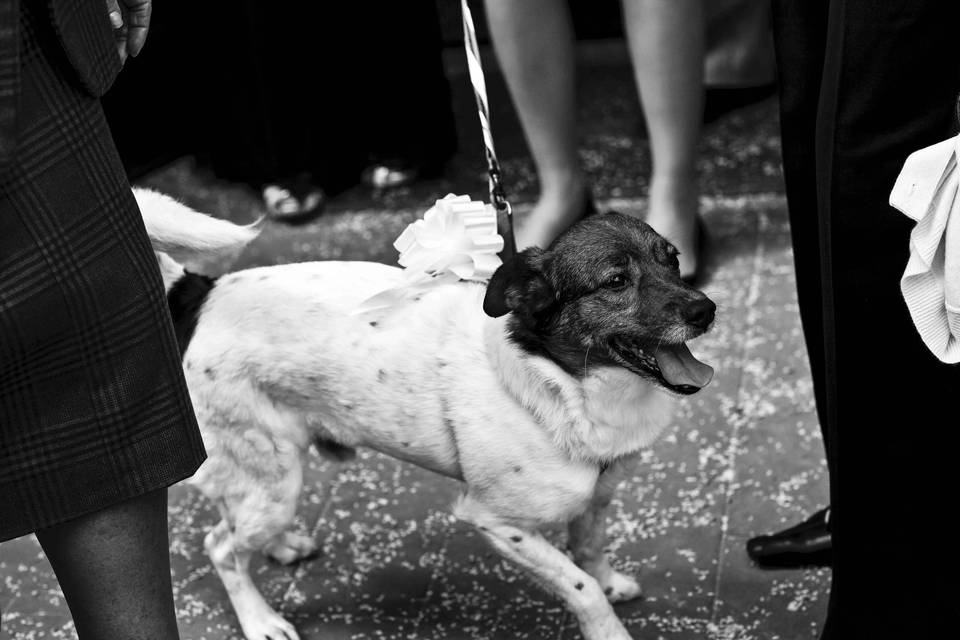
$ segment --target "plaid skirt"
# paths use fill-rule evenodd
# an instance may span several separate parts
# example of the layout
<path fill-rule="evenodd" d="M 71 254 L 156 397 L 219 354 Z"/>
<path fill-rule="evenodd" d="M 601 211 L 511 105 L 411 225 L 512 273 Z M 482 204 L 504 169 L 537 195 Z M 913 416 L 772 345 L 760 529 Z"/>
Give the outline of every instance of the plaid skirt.
<path fill-rule="evenodd" d="M 186 389 L 157 263 L 97 98 L 83 88 L 47 15 L 45 3 L 22 0 L 19 24 L 19 95 L 16 148 L 7 166 L 0 168 L 0 541 L 35 531 L 167 486 L 193 474 L 206 455 Z"/>

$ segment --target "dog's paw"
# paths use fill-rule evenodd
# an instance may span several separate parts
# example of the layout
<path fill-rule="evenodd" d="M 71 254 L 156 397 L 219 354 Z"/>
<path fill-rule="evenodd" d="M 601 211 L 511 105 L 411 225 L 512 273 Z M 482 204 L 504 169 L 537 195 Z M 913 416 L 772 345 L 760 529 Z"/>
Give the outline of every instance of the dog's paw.
<path fill-rule="evenodd" d="M 288 531 L 284 533 L 273 542 L 267 545 L 264 549 L 266 555 L 282 565 L 287 565 L 313 557 L 319 553 L 316 543 L 311 537 Z"/>
<path fill-rule="evenodd" d="M 294 626 L 271 609 L 256 616 L 248 616 L 240 620 L 242 629 L 246 640 L 299 640 L 299 636 Z"/>
<path fill-rule="evenodd" d="M 640 584 L 634 577 L 615 571 L 611 571 L 605 580 L 601 581 L 600 585 L 607 599 L 612 603 L 628 601 L 639 597 L 643 594 Z"/>

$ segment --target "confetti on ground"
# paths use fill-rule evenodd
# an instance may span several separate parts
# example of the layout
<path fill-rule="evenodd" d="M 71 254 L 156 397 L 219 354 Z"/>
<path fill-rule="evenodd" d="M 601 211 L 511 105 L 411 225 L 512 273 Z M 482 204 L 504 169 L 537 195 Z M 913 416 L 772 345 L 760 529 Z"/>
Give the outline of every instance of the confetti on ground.
<path fill-rule="evenodd" d="M 671 640 L 791 640 L 815 638 L 826 607 L 830 570 L 764 571 L 752 566 L 743 551 L 746 538 L 795 523 L 826 503 L 826 473 L 798 316 L 785 207 L 780 180 L 775 104 L 769 102 L 732 114 L 706 131 L 701 147 L 702 210 L 710 236 L 710 278 L 703 289 L 719 304 L 715 329 L 691 345 L 698 356 L 715 366 L 718 376 L 706 391 L 682 401 L 670 432 L 636 460 L 613 501 L 607 527 L 617 568 L 640 576 L 646 598 L 615 607 L 634 637 Z M 430 640 L 580 638 L 576 624 L 560 603 L 495 554 L 472 530 L 449 515 L 459 485 L 406 464 L 367 452 L 345 466 L 312 459 L 296 526 L 316 539 L 322 554 L 291 568 L 255 558 L 251 572 L 267 600 L 297 626 L 303 640 L 361 638 Z M 454 99 L 463 140 L 445 178 L 391 193 L 347 192 L 316 222 L 295 229 L 266 224 L 261 235 L 238 260 L 239 266 L 317 259 L 362 259 L 394 262 L 391 241 L 436 198 L 450 192 L 484 194 L 482 161 L 475 138 L 472 94 L 454 81 Z M 637 137 L 639 113 L 629 67 L 624 61 L 582 76 L 583 159 L 601 207 L 643 213 L 649 157 L 646 141 Z M 218 518 L 213 508 L 191 489 L 176 486 L 170 493 L 171 549 L 176 606 L 184 639 L 218 640 L 242 637 L 225 593 L 203 550 L 203 534 Z M 34 538 L 26 537 L 0 546 L 0 640 L 42 640 L 75 637 L 67 606 Z M 245 223 L 263 212 L 252 190 L 220 183 L 184 159 L 145 181 L 213 214 Z M 506 178 L 520 216 L 535 198 L 537 180 L 499 78 L 491 79 L 491 93 Z M 561 547 L 565 536 L 560 528 L 547 531 L 548 539 Z M 203 269 L 218 273 L 229 265 L 212 263 Z"/>

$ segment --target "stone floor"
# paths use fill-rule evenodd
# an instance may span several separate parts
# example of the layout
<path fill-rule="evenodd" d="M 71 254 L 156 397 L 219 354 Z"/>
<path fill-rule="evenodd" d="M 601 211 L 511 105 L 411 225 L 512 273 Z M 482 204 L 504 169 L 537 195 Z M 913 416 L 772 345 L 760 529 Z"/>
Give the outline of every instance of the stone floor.
<path fill-rule="evenodd" d="M 613 502 L 608 529 L 617 566 L 641 576 L 646 598 L 616 608 L 636 639 L 786 640 L 815 638 L 826 607 L 829 570 L 764 571 L 751 565 L 743 550 L 746 538 L 799 520 L 827 500 L 827 481 L 797 307 L 779 160 L 775 103 L 771 100 L 729 114 L 705 130 L 701 148 L 702 211 L 708 231 L 710 276 L 704 288 L 720 307 L 714 331 L 693 343 L 695 352 L 718 370 L 709 388 L 682 402 L 669 433 L 640 457 Z M 303 639 L 392 638 L 452 639 L 579 638 L 575 623 L 559 602 L 497 557 L 471 530 L 451 517 L 448 507 L 459 491 L 457 484 L 380 455 L 366 454 L 342 467 L 316 459 L 311 464 L 297 526 L 319 540 L 323 555 L 292 568 L 255 559 L 253 573 L 268 601 L 296 625 Z M 455 50 L 447 58 L 462 148 L 442 179 L 383 194 L 356 188 L 335 200 L 320 220 L 297 229 L 266 224 L 262 235 L 231 265 L 203 264 L 206 271 L 315 259 L 360 259 L 396 262 L 390 242 L 437 198 L 451 192 L 485 195 L 483 158 L 470 91 Z M 629 68 L 620 42 L 586 45 L 580 53 L 582 156 L 600 206 L 643 216 L 650 159 Z M 172 488 L 169 508 L 174 587 L 182 637 L 199 640 L 242 637 L 224 591 L 202 550 L 203 532 L 217 520 L 212 508 L 190 489 Z M 0 545 L 0 639 L 75 638 L 69 613 L 51 571 L 33 536 Z M 187 157 L 142 181 L 211 213 L 239 221 L 251 221 L 262 213 L 257 197 L 249 188 L 221 183 Z M 536 197 L 536 178 L 501 79 L 491 72 L 489 81 L 495 131 L 509 193 L 520 216 Z M 547 534 L 560 545 L 563 535 L 558 529 Z"/>

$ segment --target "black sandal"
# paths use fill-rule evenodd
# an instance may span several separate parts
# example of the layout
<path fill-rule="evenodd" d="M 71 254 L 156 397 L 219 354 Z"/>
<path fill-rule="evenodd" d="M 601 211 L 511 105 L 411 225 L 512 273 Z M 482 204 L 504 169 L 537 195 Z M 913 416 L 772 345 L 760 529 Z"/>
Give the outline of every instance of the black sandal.
<path fill-rule="evenodd" d="M 262 196 L 269 218 L 290 225 L 304 224 L 316 218 L 322 213 L 328 199 L 322 188 L 313 183 L 307 175 L 301 175 L 291 180 L 284 180 L 265 184 L 262 188 Z"/>

